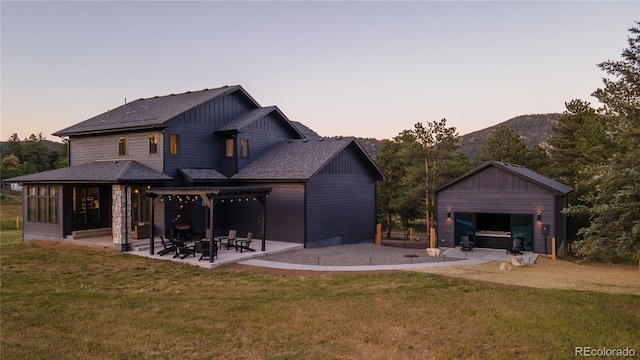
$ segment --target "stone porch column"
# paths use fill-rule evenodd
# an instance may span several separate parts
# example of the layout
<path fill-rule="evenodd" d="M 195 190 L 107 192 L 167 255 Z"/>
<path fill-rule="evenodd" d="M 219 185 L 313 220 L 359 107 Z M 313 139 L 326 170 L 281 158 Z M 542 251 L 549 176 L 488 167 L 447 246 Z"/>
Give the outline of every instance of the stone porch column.
<path fill-rule="evenodd" d="M 127 185 L 112 185 L 112 231 L 114 248 L 121 251 L 129 251 L 129 239 L 131 223 L 131 188 Z"/>

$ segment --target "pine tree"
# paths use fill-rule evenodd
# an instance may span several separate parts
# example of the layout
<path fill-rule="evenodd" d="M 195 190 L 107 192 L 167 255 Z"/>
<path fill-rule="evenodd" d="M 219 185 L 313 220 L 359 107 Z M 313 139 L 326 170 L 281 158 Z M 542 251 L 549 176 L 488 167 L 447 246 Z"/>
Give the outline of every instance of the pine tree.
<path fill-rule="evenodd" d="M 604 106 L 598 111 L 606 119 L 605 135 L 610 142 L 609 153 L 605 161 L 584 167 L 579 185 L 589 190 L 581 198 L 582 204 L 571 206 L 566 212 L 571 215 L 588 216 L 590 220 L 589 226 L 580 229 L 578 235 L 583 238 L 577 244 L 578 254 L 586 261 L 625 262 L 640 259 L 640 29 L 637 25 L 630 29 L 631 35 L 628 39 L 629 47 L 622 52 L 622 61 L 606 61 L 598 65 L 608 76 L 603 79 L 604 87 L 596 90 L 593 94 Z"/>

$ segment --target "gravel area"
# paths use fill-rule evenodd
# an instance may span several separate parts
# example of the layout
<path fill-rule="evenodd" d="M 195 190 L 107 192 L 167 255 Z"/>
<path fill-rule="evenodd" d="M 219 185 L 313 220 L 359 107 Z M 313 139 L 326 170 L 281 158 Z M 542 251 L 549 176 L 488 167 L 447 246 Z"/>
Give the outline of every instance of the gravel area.
<path fill-rule="evenodd" d="M 440 262 L 444 261 L 442 254 L 439 258 L 427 256 L 425 249 L 405 248 L 375 245 L 370 243 L 362 244 L 345 245 L 313 249 L 297 249 L 284 252 L 257 257 L 257 259 L 297 264 L 331 266 L 352 266 L 375 265 L 388 265 L 417 263 Z M 446 261 L 453 261 L 459 259 L 447 258 Z"/>

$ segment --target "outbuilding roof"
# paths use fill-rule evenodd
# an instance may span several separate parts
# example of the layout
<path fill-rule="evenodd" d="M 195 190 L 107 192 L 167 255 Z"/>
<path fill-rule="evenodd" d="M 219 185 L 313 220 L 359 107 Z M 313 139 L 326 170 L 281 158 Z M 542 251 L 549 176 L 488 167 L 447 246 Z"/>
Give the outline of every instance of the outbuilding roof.
<path fill-rule="evenodd" d="M 82 135 L 91 133 L 125 129 L 129 130 L 139 128 L 160 127 L 167 121 L 197 106 L 205 103 L 213 99 L 239 90 L 258 107 L 258 103 L 240 86 L 236 85 L 210 89 L 204 89 L 200 91 L 190 91 L 179 94 L 172 94 L 164 96 L 156 96 L 149 98 L 142 98 L 113 109 L 52 134 L 56 136 Z"/>
<path fill-rule="evenodd" d="M 74 166 L 51 170 L 17 177 L 5 180 L 5 181 L 25 183 L 92 183 L 115 183 L 146 182 L 161 182 L 172 180 L 172 177 L 156 171 L 144 165 L 133 160 L 101 160 Z"/>
<path fill-rule="evenodd" d="M 459 177 L 436 189 L 436 192 L 438 192 L 490 166 L 493 166 L 499 168 L 544 188 L 552 192 L 557 195 L 564 195 L 574 190 L 572 188 L 547 177 L 546 177 L 521 165 L 495 161 L 488 161 L 467 173 Z"/>

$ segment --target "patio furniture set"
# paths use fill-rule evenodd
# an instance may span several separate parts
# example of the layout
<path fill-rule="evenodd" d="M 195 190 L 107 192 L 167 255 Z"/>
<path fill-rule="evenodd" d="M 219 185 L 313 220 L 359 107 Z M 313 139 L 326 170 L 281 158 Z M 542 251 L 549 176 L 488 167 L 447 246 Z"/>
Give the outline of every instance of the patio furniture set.
<path fill-rule="evenodd" d="M 204 259 L 212 261 L 218 254 L 218 250 L 224 247 L 228 250 L 234 248 L 236 252 L 251 251 L 256 251 L 251 247 L 253 232 L 248 232 L 246 237 L 237 237 L 237 230 L 230 230 L 228 235 L 224 236 L 217 236 L 213 238 L 213 244 L 211 241 L 208 230 L 204 237 L 191 243 L 191 228 L 186 226 L 176 226 L 176 231 L 172 231 L 169 241 L 161 237 L 161 242 L 164 249 L 157 253 L 161 256 L 172 253 L 174 258 L 178 257 L 184 259 L 192 255 L 195 257 L 200 252 L 199 262 Z"/>

